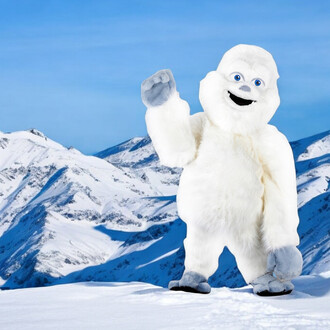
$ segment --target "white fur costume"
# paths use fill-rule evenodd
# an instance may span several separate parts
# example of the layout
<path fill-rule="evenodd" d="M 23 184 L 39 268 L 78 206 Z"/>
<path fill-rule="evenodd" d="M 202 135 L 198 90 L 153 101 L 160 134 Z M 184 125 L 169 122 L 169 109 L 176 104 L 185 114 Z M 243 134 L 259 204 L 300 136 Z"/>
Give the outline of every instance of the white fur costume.
<path fill-rule="evenodd" d="M 179 216 L 187 223 L 187 237 L 184 242 L 186 255 L 185 264 L 185 273 L 190 272 L 198 273 L 207 278 L 215 272 L 218 266 L 218 259 L 224 247 L 228 247 L 235 257 L 238 266 L 247 284 L 267 273 L 267 258 L 271 252 L 287 246 L 295 246 L 299 244 L 299 238 L 297 234 L 298 217 L 294 161 L 288 140 L 273 126 L 267 124 L 275 112 L 280 102 L 277 87 L 278 72 L 271 54 L 259 47 L 246 45 L 238 45 L 228 51 L 223 57 L 216 71 L 210 72 L 200 83 L 200 101 L 205 112 L 190 116 L 189 106 L 186 101 L 182 100 L 175 88 L 165 103 L 155 106 L 148 106 L 146 121 L 149 134 L 162 164 L 169 166 L 183 167 L 177 198 Z M 169 81 L 163 77 L 163 82 Z"/>

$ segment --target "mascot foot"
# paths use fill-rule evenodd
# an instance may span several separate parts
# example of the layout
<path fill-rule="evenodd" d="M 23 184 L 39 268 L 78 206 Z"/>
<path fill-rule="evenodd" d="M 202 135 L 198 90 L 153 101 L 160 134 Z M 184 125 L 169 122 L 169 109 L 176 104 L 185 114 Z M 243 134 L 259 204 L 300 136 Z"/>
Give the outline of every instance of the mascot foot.
<path fill-rule="evenodd" d="M 280 281 L 276 278 L 270 274 L 266 274 L 264 275 L 259 277 L 253 281 L 251 283 L 253 287 L 253 292 L 258 295 L 261 296 L 276 296 L 290 294 L 292 291 L 294 287 L 291 281 Z"/>
<path fill-rule="evenodd" d="M 171 281 L 168 286 L 169 289 L 175 291 L 183 291 L 187 292 L 196 293 L 206 294 L 210 293 L 211 289 L 210 285 L 207 283 L 207 279 L 202 275 L 195 272 L 190 271 L 183 274 L 182 278 L 179 280 Z"/>

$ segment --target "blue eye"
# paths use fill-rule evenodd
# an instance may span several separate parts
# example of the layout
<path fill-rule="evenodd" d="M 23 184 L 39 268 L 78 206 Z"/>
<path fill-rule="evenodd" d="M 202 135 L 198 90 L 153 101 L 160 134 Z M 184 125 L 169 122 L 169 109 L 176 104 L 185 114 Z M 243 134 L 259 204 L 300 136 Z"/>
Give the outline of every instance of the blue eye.
<path fill-rule="evenodd" d="M 240 75 L 236 74 L 234 77 L 235 80 L 238 81 L 241 79 Z"/>
<path fill-rule="evenodd" d="M 255 85 L 258 86 L 262 85 L 261 84 L 261 81 L 258 79 L 255 80 Z"/>

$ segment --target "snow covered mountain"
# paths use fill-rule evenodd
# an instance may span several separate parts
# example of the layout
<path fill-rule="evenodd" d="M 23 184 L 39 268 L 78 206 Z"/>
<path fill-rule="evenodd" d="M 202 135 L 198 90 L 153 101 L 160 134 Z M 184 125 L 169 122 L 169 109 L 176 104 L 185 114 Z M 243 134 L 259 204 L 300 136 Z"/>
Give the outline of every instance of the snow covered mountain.
<path fill-rule="evenodd" d="M 99 158 L 84 155 L 72 148 L 68 149 L 48 139 L 39 132 L 35 130 L 27 132 L 19 132 L 8 134 L 0 133 L 0 275 L 5 286 L 13 287 L 28 286 L 37 286 L 49 283 L 60 277 L 89 266 L 101 264 L 116 256 L 145 248 L 154 241 L 150 235 L 141 242 L 128 242 L 124 245 L 122 239 L 110 239 L 107 230 L 144 231 L 155 223 L 160 224 L 177 219 L 176 212 L 172 205 L 175 197 L 163 197 L 159 191 L 160 185 L 154 187 L 142 179 Z"/>
<path fill-rule="evenodd" d="M 36 129 L 24 132 L 0 133 L 0 274 L 2 287 L 13 288 L 92 280 L 105 281 L 140 281 L 166 286 L 169 280 L 181 277 L 183 269 L 184 250 L 182 244 L 186 229 L 185 224 L 177 216 L 175 199 L 180 169 L 171 169 L 160 165 L 149 138 L 135 138 L 91 156 L 87 156 L 72 148 L 66 148 L 46 137 Z M 316 274 L 330 269 L 329 215 L 330 131 L 292 143 L 296 161 L 300 219 L 299 233 L 301 238 L 300 248 L 304 256 L 304 274 Z M 233 256 L 226 250 L 220 258 L 220 267 L 210 281 L 213 286 L 241 286 L 245 284 L 237 269 Z"/>

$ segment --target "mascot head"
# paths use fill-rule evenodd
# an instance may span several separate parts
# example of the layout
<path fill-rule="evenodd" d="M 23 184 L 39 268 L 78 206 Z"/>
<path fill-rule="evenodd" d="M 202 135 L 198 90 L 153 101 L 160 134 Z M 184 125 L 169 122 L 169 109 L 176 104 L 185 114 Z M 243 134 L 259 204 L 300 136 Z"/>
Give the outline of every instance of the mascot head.
<path fill-rule="evenodd" d="M 277 80 L 279 77 L 276 64 L 271 54 L 262 48 L 250 45 L 237 45 L 225 53 L 216 71 L 211 72 L 201 81 L 200 90 L 200 101 L 208 118 L 212 124 L 217 126 L 226 131 L 238 134 L 247 134 L 256 130 L 267 124 L 274 114 L 280 103 L 277 86 Z"/>

